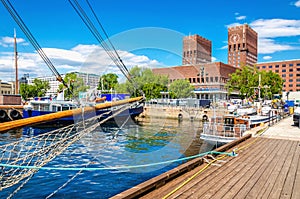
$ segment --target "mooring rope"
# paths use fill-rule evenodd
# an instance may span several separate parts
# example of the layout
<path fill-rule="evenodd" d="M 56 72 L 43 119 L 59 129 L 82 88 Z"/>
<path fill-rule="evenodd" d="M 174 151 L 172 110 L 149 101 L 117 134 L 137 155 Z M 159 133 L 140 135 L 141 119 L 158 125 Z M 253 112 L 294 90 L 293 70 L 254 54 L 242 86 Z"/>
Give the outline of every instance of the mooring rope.
<path fill-rule="evenodd" d="M 49 167 L 29 166 L 14 165 L 6 164 L 0 164 L 0 167 L 4 167 L 15 168 L 24 169 L 43 170 L 53 170 L 72 171 L 81 171 L 79 170 L 86 171 L 91 171 L 110 170 L 119 170 L 134 169 L 139 168 L 156 166 L 160 165 L 173 163 L 177 162 L 184 161 L 207 155 L 217 154 L 218 155 L 223 154 L 221 155 L 230 156 L 235 156 L 235 154 L 234 153 L 222 152 L 213 151 L 209 151 L 207 152 L 201 153 L 196 155 L 182 158 L 178 159 L 169 160 L 160 162 L 151 163 L 147 164 L 135 165 L 119 166 L 111 167 L 100 167 L 96 168 L 90 167 Z"/>
<path fill-rule="evenodd" d="M 181 184 L 166 195 L 161 199 L 166 199 L 172 195 L 188 183 L 192 180 L 197 176 L 203 172 L 207 169 L 209 168 L 209 166 L 213 164 L 213 163 L 226 157 L 226 155 L 222 155 L 222 156 L 212 160 L 213 161 L 208 162 L 208 164 L 206 165 L 196 173 L 188 179 Z M 269 128 L 267 127 L 263 129 L 258 133 L 257 134 L 258 136 L 251 142 L 238 148 L 237 148 L 232 152 L 233 154 L 243 149 L 247 148 L 256 142 L 261 135 Z"/>

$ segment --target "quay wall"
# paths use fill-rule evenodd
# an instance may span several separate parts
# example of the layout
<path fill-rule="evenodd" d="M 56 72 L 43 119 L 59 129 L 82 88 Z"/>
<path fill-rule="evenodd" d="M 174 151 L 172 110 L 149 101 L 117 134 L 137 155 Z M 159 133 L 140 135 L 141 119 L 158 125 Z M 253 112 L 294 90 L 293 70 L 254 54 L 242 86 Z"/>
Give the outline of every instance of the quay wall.
<path fill-rule="evenodd" d="M 227 109 L 219 107 L 214 110 L 210 108 L 194 107 L 174 106 L 166 106 L 154 104 L 145 104 L 144 109 L 143 113 L 138 117 L 154 117 L 159 118 L 176 119 L 191 120 L 202 121 L 204 116 L 206 115 L 210 121 L 214 114 L 216 116 L 221 116 L 228 113 Z"/>

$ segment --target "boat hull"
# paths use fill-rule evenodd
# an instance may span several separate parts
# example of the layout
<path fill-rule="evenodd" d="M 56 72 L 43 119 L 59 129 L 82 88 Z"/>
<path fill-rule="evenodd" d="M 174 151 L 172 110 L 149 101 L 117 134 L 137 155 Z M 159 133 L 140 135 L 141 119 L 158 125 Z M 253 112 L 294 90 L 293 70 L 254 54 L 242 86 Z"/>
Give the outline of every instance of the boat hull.
<path fill-rule="evenodd" d="M 62 126 L 75 123 L 97 116 L 99 121 L 103 120 L 115 114 L 113 117 L 108 120 L 109 121 L 125 120 L 129 117 L 133 118 L 137 116 L 143 112 L 143 106 L 137 106 L 139 107 L 130 108 L 121 112 L 117 114 L 117 110 L 113 110 L 109 109 L 99 110 L 92 112 L 82 114 L 74 115 L 70 117 L 66 117 L 51 121 L 46 122 L 41 124 L 38 125 L 40 126 L 53 126 L 57 127 L 58 126 Z M 51 113 L 55 113 L 51 111 L 47 111 L 27 110 L 23 110 L 23 118 L 28 118 L 33 117 L 50 114 Z"/>

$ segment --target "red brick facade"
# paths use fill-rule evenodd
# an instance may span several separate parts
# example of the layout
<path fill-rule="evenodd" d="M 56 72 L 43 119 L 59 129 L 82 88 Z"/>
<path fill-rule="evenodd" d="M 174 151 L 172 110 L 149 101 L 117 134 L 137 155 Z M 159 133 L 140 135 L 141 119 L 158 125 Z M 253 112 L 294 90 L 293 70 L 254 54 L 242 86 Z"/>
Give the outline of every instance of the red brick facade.
<path fill-rule="evenodd" d="M 246 24 L 242 25 L 228 28 L 228 64 L 232 65 L 236 67 L 240 67 L 244 65 L 253 66 L 254 66 L 257 61 L 257 33 Z"/>
<path fill-rule="evenodd" d="M 300 91 L 300 60 L 287 60 L 289 61 L 284 61 L 260 63 L 257 64 L 257 69 L 262 70 L 271 71 L 277 73 L 281 76 L 284 81 L 283 88 L 283 92 L 291 91 L 290 92 Z"/>
<path fill-rule="evenodd" d="M 156 68 L 151 70 L 156 74 L 160 74 L 167 75 L 171 84 L 174 80 L 183 79 L 187 79 L 195 88 L 195 93 L 197 96 L 197 98 L 211 98 L 206 95 L 216 93 L 228 93 L 224 86 L 229 78 L 229 74 L 230 74 L 236 71 L 236 68 L 227 64 L 220 62 L 216 62 L 214 63 L 200 64 L 196 65 L 184 66 L 179 66 L 163 68 Z M 206 97 L 200 96 L 200 95 L 205 93 Z M 219 99 L 225 97 L 219 96 Z"/>
<path fill-rule="evenodd" d="M 193 65 L 198 64 L 211 62 L 212 50 L 212 46 L 211 41 L 204 38 L 196 34 L 197 35 L 187 36 L 183 38 L 183 55 L 182 64 L 185 65 Z"/>

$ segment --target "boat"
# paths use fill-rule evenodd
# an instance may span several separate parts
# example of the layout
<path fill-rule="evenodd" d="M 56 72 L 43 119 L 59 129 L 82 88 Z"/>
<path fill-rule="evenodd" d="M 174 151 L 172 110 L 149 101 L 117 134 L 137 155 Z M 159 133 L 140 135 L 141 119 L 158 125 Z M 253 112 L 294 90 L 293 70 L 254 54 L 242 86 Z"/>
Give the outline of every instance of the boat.
<path fill-rule="evenodd" d="M 225 115 L 221 117 L 212 118 L 212 121 L 203 123 L 203 129 L 200 138 L 210 143 L 215 144 L 213 143 L 223 144 L 228 143 L 240 138 L 240 137 L 244 136 L 245 132 L 251 128 L 255 127 L 260 125 L 277 119 L 277 114 L 276 110 L 272 110 L 270 115 L 266 116 L 262 115 L 253 115 L 247 116 L 249 115 L 240 116 L 232 114 Z"/>
<path fill-rule="evenodd" d="M 24 105 L 23 114 L 23 118 L 28 118 L 45 115 L 53 113 L 61 112 L 65 111 L 74 110 L 82 107 L 78 102 L 74 101 L 70 101 L 58 100 L 46 97 L 44 98 L 36 98 L 32 100 L 26 105 Z M 39 126 L 62 126 L 75 123 L 80 120 L 87 119 L 97 116 L 99 121 L 107 118 L 113 115 L 118 110 L 115 106 L 110 108 L 101 109 L 88 112 L 84 112 L 83 114 L 78 114 L 66 117 L 63 117 L 55 120 L 40 124 Z M 143 112 L 143 105 L 135 105 L 137 106 L 132 105 L 129 109 L 124 110 L 119 113 L 117 113 L 115 117 L 113 117 L 110 121 L 114 119 L 125 119 L 129 117 L 133 118 L 137 116 Z M 104 103 L 105 98 L 98 98 L 93 102 L 81 104 L 84 106 L 87 107 L 93 107 L 100 102 L 100 103 Z"/>
<path fill-rule="evenodd" d="M 243 116 L 244 115 L 256 115 L 257 113 L 257 109 L 253 107 L 238 107 L 236 111 L 237 115 Z"/>

